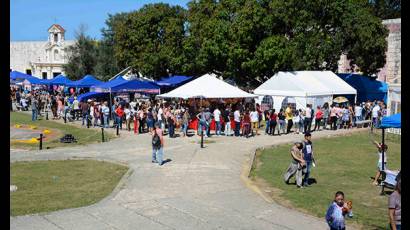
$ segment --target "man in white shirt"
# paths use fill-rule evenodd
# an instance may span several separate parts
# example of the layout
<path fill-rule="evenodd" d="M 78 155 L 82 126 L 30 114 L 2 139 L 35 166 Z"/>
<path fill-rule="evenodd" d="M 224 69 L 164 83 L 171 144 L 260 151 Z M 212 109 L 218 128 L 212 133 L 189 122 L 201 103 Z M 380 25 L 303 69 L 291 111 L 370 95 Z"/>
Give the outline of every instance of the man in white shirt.
<path fill-rule="evenodd" d="M 240 124 L 240 116 L 239 107 L 238 105 L 234 113 L 235 131 L 234 129 L 235 136 L 239 136 Z"/>
<path fill-rule="evenodd" d="M 259 116 L 258 112 L 254 109 L 252 109 L 252 112 L 250 114 L 251 122 L 252 134 L 253 134 L 255 130 L 256 135 L 260 135 L 258 133 L 258 128 Z"/>
<path fill-rule="evenodd" d="M 219 136 L 221 132 L 221 126 L 220 119 L 221 113 L 219 109 L 217 107 L 213 112 L 213 114 L 216 126 L 215 128 L 216 128 L 215 132 L 217 136 Z"/>
<path fill-rule="evenodd" d="M 373 125 L 374 127 L 378 127 L 379 116 L 380 108 L 378 100 L 377 103 L 372 109 L 372 119 Z"/>
<path fill-rule="evenodd" d="M 109 120 L 110 110 L 108 106 L 108 102 L 106 100 L 102 106 L 101 110 L 103 115 L 103 118 L 104 128 L 108 128 L 109 126 Z"/>
<path fill-rule="evenodd" d="M 354 110 L 355 116 L 355 124 L 354 124 L 356 127 L 356 123 L 357 121 L 361 121 L 363 120 L 362 117 L 362 112 L 363 108 L 360 105 L 360 103 L 356 103 Z"/>
<path fill-rule="evenodd" d="M 307 105 L 307 106 L 305 110 L 304 128 L 304 130 L 305 134 L 306 132 L 310 132 L 312 119 L 312 112 L 311 105 Z"/>

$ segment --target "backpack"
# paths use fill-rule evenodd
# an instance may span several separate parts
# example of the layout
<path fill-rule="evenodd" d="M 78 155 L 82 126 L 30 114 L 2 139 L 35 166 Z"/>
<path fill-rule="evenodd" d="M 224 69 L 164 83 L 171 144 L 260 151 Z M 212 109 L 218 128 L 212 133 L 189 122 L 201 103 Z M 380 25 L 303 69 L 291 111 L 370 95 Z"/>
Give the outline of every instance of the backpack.
<path fill-rule="evenodd" d="M 152 144 L 155 149 L 159 149 L 161 146 L 161 141 L 159 136 L 156 132 L 155 130 L 155 133 L 152 139 Z"/>

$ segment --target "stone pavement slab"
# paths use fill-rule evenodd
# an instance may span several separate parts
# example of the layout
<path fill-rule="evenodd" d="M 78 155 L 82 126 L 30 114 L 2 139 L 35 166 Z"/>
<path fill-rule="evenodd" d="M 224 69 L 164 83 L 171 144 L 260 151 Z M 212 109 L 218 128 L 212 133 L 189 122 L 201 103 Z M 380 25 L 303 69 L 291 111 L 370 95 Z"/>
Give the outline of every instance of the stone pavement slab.
<path fill-rule="evenodd" d="M 199 145 L 191 142 L 199 140 L 199 137 L 165 139 L 164 157 L 173 160 L 162 166 L 151 163 L 151 136 L 147 134 L 123 136 L 107 143 L 98 143 L 70 148 L 61 148 L 38 151 L 14 151 L 10 153 L 11 162 L 24 160 L 77 159 L 83 158 L 112 161 L 127 164 L 133 171 L 118 191 L 99 202 L 90 206 L 80 208 L 63 210 L 41 215 L 30 215 L 10 218 L 12 229 L 94 229 L 98 230 L 103 229 L 296 229 L 313 230 L 328 229 L 324 219 L 310 216 L 265 200 L 246 186 L 244 182 L 240 179 L 245 165 L 249 163 L 251 155 L 257 148 L 292 142 L 303 139 L 303 135 L 292 134 L 272 137 L 261 135 L 254 138 L 212 137 L 215 143 L 206 144 L 206 148 L 201 149 Z M 347 133 L 356 131 L 348 130 L 324 131 L 313 133 L 313 139 Z"/>

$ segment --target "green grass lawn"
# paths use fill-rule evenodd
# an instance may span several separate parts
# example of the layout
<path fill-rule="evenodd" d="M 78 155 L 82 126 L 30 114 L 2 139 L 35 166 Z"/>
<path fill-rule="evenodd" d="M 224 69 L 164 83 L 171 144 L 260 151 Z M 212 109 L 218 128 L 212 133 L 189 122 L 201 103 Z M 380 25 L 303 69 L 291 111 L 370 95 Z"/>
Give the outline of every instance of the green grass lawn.
<path fill-rule="evenodd" d="M 11 164 L 11 183 L 19 188 L 16 192 L 11 193 L 11 215 L 13 216 L 52 211 L 69 208 L 73 208 L 90 205 L 99 201 L 111 193 L 122 177 L 128 169 L 126 166 L 105 162 L 90 160 L 66 160 L 64 161 L 47 161 L 19 162 Z"/>
<path fill-rule="evenodd" d="M 365 226 L 366 229 L 386 229 L 388 225 L 388 211 L 387 207 L 388 195 L 380 196 L 380 187 L 372 186 L 370 177 L 375 177 L 378 157 L 377 150 L 371 142 L 372 138 L 380 137 L 380 134 L 374 136 L 370 136 L 368 131 L 354 134 L 349 136 L 326 138 L 318 140 L 313 140 L 313 145 L 317 166 L 311 170 L 311 177 L 316 179 L 317 183 L 307 188 L 301 189 L 297 189 L 295 184 L 286 185 L 283 180 L 283 176 L 291 161 L 290 150 L 291 145 L 281 145 L 272 149 L 267 149 L 260 151 L 257 155 L 255 166 L 251 173 L 252 179 L 262 179 L 265 185 L 275 188 L 276 193 L 271 194 L 272 198 L 283 204 L 289 204 L 294 207 L 324 219 L 325 213 L 334 196 L 335 192 L 341 189 L 345 194 L 345 200 L 352 200 L 354 217 L 353 219 L 346 218 L 348 223 L 353 221 Z M 400 138 L 392 138 L 390 134 L 387 141 L 388 148 L 388 155 L 387 168 L 396 170 L 400 168 L 401 157 L 400 142 Z M 290 180 L 291 184 L 295 180 L 294 177 Z M 374 139 L 380 141 L 382 139 Z"/>
<path fill-rule="evenodd" d="M 101 142 L 101 129 L 93 129 L 79 128 L 69 124 L 64 124 L 52 121 L 53 120 L 39 120 L 35 122 L 31 121 L 31 115 L 25 113 L 17 112 L 11 112 L 10 115 L 10 125 L 20 124 L 25 125 L 32 125 L 37 126 L 39 130 L 44 129 L 50 129 L 59 130 L 60 134 L 57 139 L 51 140 L 47 140 L 43 142 L 43 147 L 44 149 L 48 147 L 51 148 L 87 144 L 95 142 Z M 20 148 L 37 149 L 39 144 L 20 143 L 11 143 L 11 147 Z M 78 143 L 60 143 L 59 137 L 60 138 L 66 134 L 71 134 L 77 139 Z M 112 134 L 105 132 L 105 141 L 108 141 L 113 138 L 116 137 Z"/>

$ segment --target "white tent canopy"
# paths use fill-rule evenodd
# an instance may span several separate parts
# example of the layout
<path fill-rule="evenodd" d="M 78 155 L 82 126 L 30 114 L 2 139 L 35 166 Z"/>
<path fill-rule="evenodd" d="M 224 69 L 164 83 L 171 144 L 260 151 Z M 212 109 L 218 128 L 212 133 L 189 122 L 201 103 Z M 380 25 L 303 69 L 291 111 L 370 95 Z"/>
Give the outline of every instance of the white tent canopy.
<path fill-rule="evenodd" d="M 167 93 L 159 95 L 156 97 L 165 98 L 181 98 L 185 99 L 192 98 L 254 98 L 258 96 L 256 95 L 250 94 L 219 79 L 213 74 L 206 74 L 181 86 Z"/>
<path fill-rule="evenodd" d="M 274 104 L 273 107 L 277 110 L 281 108 L 284 101 L 295 101 L 297 110 L 298 108 L 304 109 L 307 104 L 311 104 L 314 106 L 321 105 L 326 102 L 330 103 L 334 95 L 357 94 L 356 90 L 331 71 L 296 71 L 292 72 L 279 72 L 254 90 L 254 94 L 261 95 L 260 100 L 264 96 L 272 96 Z"/>

